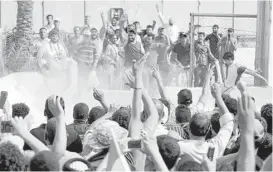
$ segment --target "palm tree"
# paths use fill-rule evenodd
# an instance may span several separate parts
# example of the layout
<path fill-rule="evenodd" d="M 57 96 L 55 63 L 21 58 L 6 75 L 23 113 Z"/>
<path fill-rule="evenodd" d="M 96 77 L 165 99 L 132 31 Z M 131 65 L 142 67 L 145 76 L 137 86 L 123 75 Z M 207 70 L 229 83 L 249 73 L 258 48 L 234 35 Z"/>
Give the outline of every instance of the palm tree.
<path fill-rule="evenodd" d="M 6 58 L 5 56 L 6 67 L 10 70 L 14 71 L 15 72 L 24 70 L 28 70 L 31 66 L 29 65 L 33 59 L 32 52 L 31 54 L 30 47 L 32 46 L 33 32 L 33 25 L 32 21 L 33 13 L 33 3 L 35 3 L 31 0 L 27 0 L 29 1 L 17 1 L 17 23 L 15 32 L 11 35 L 12 39 L 8 40 L 6 44 L 7 51 L 5 52 Z"/>

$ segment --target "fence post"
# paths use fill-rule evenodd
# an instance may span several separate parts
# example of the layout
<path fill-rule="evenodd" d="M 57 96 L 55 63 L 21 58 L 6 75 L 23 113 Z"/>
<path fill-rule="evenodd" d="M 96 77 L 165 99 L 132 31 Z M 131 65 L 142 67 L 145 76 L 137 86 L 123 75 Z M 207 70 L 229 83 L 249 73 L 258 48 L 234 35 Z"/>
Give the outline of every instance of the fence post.
<path fill-rule="evenodd" d="M 195 42 L 194 37 L 195 32 L 194 25 L 195 25 L 194 22 L 194 14 L 192 13 L 190 13 L 191 20 L 189 21 L 191 21 L 190 36 L 190 43 L 191 41 L 190 45 L 191 43 L 190 50 L 190 87 L 193 87 L 194 71 L 195 62 L 196 60 L 195 61 L 194 48 L 194 40 Z"/>

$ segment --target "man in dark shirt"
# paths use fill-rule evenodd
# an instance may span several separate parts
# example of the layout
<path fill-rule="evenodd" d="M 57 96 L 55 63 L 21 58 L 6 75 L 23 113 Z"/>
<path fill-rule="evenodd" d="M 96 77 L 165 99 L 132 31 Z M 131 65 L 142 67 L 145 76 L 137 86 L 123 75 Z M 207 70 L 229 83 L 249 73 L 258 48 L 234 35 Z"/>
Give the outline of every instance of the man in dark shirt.
<path fill-rule="evenodd" d="M 217 45 L 221 38 L 220 37 L 218 34 L 218 32 L 219 26 L 217 25 L 213 25 L 212 29 L 213 31 L 212 33 L 206 36 L 205 41 L 208 41 L 209 43 L 211 52 L 215 58 L 219 59 L 218 50 Z"/>
<path fill-rule="evenodd" d="M 215 59 L 211 53 L 210 50 L 209 46 L 204 42 L 205 33 L 203 32 L 199 32 L 198 35 L 198 39 L 194 44 L 194 52 L 196 59 L 196 65 L 197 65 L 194 72 L 195 73 L 194 86 L 197 87 L 202 87 L 205 80 L 206 69 L 210 61 L 211 62 L 215 60 Z"/>

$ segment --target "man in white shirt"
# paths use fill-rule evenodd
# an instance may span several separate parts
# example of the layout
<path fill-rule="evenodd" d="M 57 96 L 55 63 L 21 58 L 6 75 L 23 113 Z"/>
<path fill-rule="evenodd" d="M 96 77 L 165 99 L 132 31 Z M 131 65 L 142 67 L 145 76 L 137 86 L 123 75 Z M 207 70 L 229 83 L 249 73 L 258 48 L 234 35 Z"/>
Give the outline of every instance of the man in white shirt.
<path fill-rule="evenodd" d="M 49 16 L 48 14 L 46 18 L 48 23 L 46 23 L 48 24 L 43 27 L 47 29 L 47 33 L 48 33 L 52 30 L 54 29 L 53 15 L 49 14 Z"/>
<path fill-rule="evenodd" d="M 216 159 L 222 156 L 231 136 L 233 130 L 234 122 L 234 118 L 232 114 L 228 110 L 222 98 L 221 93 L 221 87 L 219 84 L 215 84 L 212 88 L 212 94 L 216 100 L 219 107 L 220 115 L 220 119 L 219 119 L 221 127 L 220 130 L 216 136 L 209 140 L 205 140 L 206 136 L 210 129 L 210 120 L 207 115 L 202 113 L 194 115 L 191 119 L 189 124 L 190 136 L 190 140 L 179 141 L 181 155 L 186 154 L 190 156 L 193 160 L 199 163 L 203 162 L 203 158 L 207 153 L 209 148 L 211 147 L 215 148 L 213 159 Z"/>
<path fill-rule="evenodd" d="M 37 46 L 40 48 L 45 44 L 49 43 L 50 40 L 47 38 L 47 29 L 43 27 L 42 27 L 39 32 L 40 37 L 37 43 Z"/>
<path fill-rule="evenodd" d="M 171 17 L 168 22 L 167 24 L 164 19 L 164 18 L 159 9 L 159 7 L 160 6 L 156 5 L 157 10 L 160 20 L 161 21 L 163 26 L 166 30 L 167 31 L 167 35 L 168 35 L 172 45 L 173 44 L 178 40 L 179 33 L 179 30 L 177 26 L 174 23 L 173 19 Z"/>

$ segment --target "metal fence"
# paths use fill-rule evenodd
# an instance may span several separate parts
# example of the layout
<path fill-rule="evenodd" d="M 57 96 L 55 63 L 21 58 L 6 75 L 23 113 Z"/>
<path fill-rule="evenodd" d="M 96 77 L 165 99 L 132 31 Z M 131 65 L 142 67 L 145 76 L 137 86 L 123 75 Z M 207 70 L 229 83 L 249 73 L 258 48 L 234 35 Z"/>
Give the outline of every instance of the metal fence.
<path fill-rule="evenodd" d="M 203 32 L 207 35 L 212 33 L 212 25 L 218 25 L 219 27 L 218 33 L 223 37 L 227 35 L 228 28 L 232 28 L 234 30 L 234 34 L 237 41 L 237 49 L 235 53 L 235 62 L 243 65 L 247 67 L 252 69 L 254 68 L 255 60 L 256 38 L 256 25 L 257 15 L 233 14 L 202 14 L 190 13 L 191 19 L 191 39 L 191 45 L 194 45 L 194 42 L 197 38 L 197 32 Z M 194 46 L 191 46 L 191 66 L 190 85 L 193 86 L 194 76 L 194 71 L 193 67 L 196 60 L 194 54 Z M 244 78 L 249 85 L 253 85 L 253 78 Z"/>

